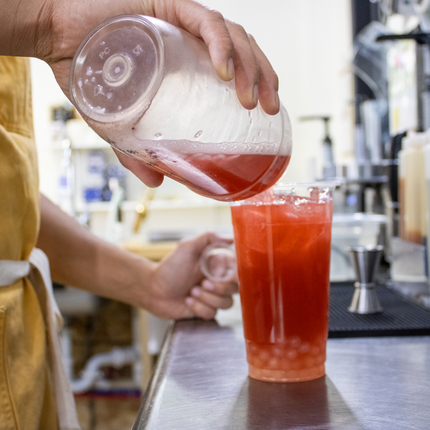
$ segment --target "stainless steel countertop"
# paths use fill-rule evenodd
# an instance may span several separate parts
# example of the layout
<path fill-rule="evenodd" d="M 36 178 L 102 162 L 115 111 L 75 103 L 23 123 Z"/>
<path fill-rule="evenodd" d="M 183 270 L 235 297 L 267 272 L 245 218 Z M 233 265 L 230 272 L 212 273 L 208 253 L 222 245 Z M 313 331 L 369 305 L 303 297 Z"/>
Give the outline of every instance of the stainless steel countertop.
<path fill-rule="evenodd" d="M 326 376 L 310 382 L 280 384 L 257 381 L 248 377 L 242 328 L 240 317 L 228 313 L 217 321 L 190 320 L 173 323 L 168 332 L 158 364 L 145 396 L 133 430 L 153 429 L 160 430 L 212 430 L 227 429 L 242 430 L 327 429 L 430 430 L 430 337 L 405 337 L 329 339 L 327 349 Z"/>

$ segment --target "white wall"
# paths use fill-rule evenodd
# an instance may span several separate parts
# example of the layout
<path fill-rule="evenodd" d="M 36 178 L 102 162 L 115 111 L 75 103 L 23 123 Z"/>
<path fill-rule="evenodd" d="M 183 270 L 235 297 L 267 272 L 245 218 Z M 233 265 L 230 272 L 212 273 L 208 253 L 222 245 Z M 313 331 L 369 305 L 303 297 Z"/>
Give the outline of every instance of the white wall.
<path fill-rule="evenodd" d="M 57 196 L 57 180 L 60 170 L 60 152 L 52 150 L 52 145 L 50 131 L 50 107 L 61 105 L 68 100 L 67 99 L 56 82 L 50 67 L 41 60 L 31 59 L 33 99 L 33 111 L 36 142 L 38 149 L 40 188 L 43 193 L 56 202 Z"/>
<path fill-rule="evenodd" d="M 313 158 L 320 166 L 322 148 L 323 126 L 320 122 L 299 122 L 298 117 L 306 115 L 322 114 L 332 116 L 331 130 L 335 148 L 336 161 L 340 164 L 352 158 L 353 138 L 352 76 L 349 67 L 351 52 L 352 36 L 350 12 L 350 2 L 345 0 L 258 0 L 205 0 L 205 4 L 220 11 L 226 17 L 243 25 L 255 38 L 273 65 L 280 78 L 280 96 L 290 115 L 293 128 L 293 158 L 285 176 L 287 180 L 302 181 L 312 179 L 309 167 Z M 48 66 L 34 59 L 33 64 L 34 92 L 34 109 L 36 137 L 39 148 L 40 163 L 41 189 L 55 200 L 55 183 L 51 172 L 57 168 L 58 162 L 53 159 L 52 153 L 47 146 L 49 142 L 49 106 L 66 101 L 55 82 Z"/>

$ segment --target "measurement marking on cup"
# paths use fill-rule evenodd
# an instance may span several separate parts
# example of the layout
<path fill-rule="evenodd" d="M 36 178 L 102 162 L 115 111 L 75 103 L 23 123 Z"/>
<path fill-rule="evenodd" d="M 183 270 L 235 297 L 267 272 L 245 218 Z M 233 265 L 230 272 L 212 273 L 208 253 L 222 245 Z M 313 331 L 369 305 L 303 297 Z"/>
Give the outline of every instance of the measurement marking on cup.
<path fill-rule="evenodd" d="M 105 46 L 104 50 L 99 53 L 99 57 L 102 59 L 103 59 L 105 55 L 109 54 L 110 50 L 110 48 L 106 47 Z"/>
<path fill-rule="evenodd" d="M 132 51 L 135 55 L 139 56 L 143 51 L 143 50 L 139 43 Z"/>

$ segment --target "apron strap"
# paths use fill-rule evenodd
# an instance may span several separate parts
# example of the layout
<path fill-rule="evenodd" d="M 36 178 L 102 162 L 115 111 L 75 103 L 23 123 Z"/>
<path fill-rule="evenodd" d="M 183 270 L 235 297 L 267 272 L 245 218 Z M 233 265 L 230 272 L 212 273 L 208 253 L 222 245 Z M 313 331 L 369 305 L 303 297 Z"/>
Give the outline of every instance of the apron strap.
<path fill-rule="evenodd" d="M 50 275 L 49 261 L 46 255 L 42 250 L 35 248 L 30 255 L 29 261 L 31 266 L 30 276 L 29 277 L 35 289 L 44 312 L 48 336 L 51 364 L 53 370 L 59 425 L 60 430 L 80 430 L 81 428 L 78 421 L 74 399 L 69 380 L 66 374 L 63 363 L 61 345 L 59 335 L 59 327 L 62 327 L 63 321 L 57 304 L 54 297 L 52 283 Z"/>
<path fill-rule="evenodd" d="M 42 250 L 35 248 L 30 255 L 29 261 L 0 260 L 0 287 L 11 285 L 21 278 L 28 276 L 37 295 L 44 318 L 46 328 L 49 352 L 49 360 L 53 375 L 57 408 L 57 412 L 59 423 L 59 430 L 81 430 L 78 420 L 76 410 L 75 403 L 69 380 L 65 371 L 62 359 L 62 354 L 59 331 L 63 324 L 63 320 L 54 297 L 49 265 L 49 261 L 46 255 Z"/>
<path fill-rule="evenodd" d="M 14 283 L 18 280 L 28 275 L 30 271 L 30 263 L 27 261 L 1 260 L 0 261 L 0 287 L 8 286 Z"/>

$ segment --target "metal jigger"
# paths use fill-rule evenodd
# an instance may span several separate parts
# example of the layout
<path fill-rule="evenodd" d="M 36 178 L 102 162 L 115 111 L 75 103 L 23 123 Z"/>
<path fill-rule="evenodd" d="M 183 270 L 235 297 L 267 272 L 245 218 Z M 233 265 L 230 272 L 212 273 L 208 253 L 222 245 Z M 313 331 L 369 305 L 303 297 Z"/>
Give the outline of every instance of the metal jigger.
<path fill-rule="evenodd" d="M 349 308 L 349 312 L 363 314 L 369 314 L 382 312 L 382 308 L 379 302 L 375 289 L 374 277 L 380 260 L 383 247 L 379 245 L 377 246 L 355 246 L 348 249 L 356 277 L 355 288 L 354 294 Z"/>

